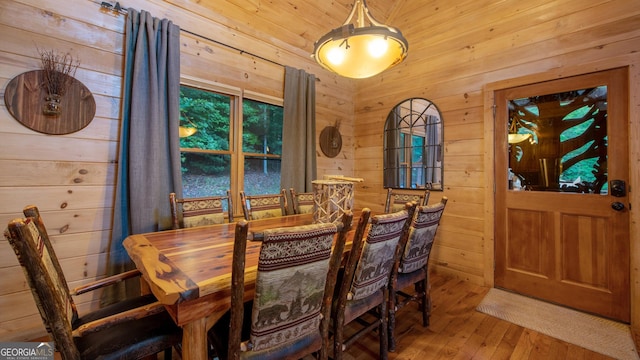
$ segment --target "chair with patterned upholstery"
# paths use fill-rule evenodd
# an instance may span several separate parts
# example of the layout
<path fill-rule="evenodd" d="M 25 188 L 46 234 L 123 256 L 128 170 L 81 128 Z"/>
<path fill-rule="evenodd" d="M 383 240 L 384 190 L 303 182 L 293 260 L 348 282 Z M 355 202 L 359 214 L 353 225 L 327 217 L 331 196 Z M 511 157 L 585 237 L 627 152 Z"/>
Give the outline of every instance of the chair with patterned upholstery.
<path fill-rule="evenodd" d="M 240 195 L 244 216 L 247 221 L 274 217 L 287 216 L 287 201 L 286 190 L 282 189 L 280 193 L 276 194 L 256 195 L 247 195 L 241 190 Z"/>
<path fill-rule="evenodd" d="M 275 228 L 264 231 L 258 261 L 254 300 L 244 305 L 244 277 L 248 222 L 243 220 L 237 223 L 233 257 L 231 310 L 216 323 L 209 332 L 209 337 L 219 359 L 299 359 L 315 353 L 317 358 L 327 359 L 330 307 L 348 230 L 353 216 L 349 210 L 343 217 L 342 223 L 338 225 L 331 223 Z"/>
<path fill-rule="evenodd" d="M 230 192 L 228 189 L 225 196 L 218 196 L 191 198 L 177 198 L 175 193 L 170 193 L 169 198 L 171 209 L 173 229 L 186 228 L 192 227 L 225 223 L 225 214 L 228 222 L 233 222 L 233 206 Z M 225 204 L 227 210 L 225 211 Z"/>
<path fill-rule="evenodd" d="M 79 317 L 73 296 L 100 288 L 140 274 L 135 271 L 101 280 L 70 291 L 41 217 L 36 206 L 27 206 L 24 210 L 25 218 L 18 218 L 10 221 L 4 235 L 11 245 L 20 263 L 45 326 L 63 359 L 138 359 L 165 351 L 165 358 L 171 358 L 171 348 L 179 345 L 182 340 L 182 331 L 166 312 L 164 307 L 151 295 L 141 296 L 118 302 Z"/>
<path fill-rule="evenodd" d="M 290 192 L 293 208 L 294 214 L 305 214 L 314 212 L 314 193 L 312 192 L 299 193 L 294 190 L 294 188 L 290 188 Z"/>
<path fill-rule="evenodd" d="M 405 209 L 394 213 L 371 216 L 366 236 L 363 240 L 363 231 L 360 222 L 353 239 L 352 247 L 339 283 L 339 290 L 333 300 L 333 358 L 339 360 L 343 359 L 343 351 L 364 335 L 374 330 L 378 330 L 379 342 L 379 358 L 384 360 L 388 359 L 387 310 L 389 293 L 388 287 L 391 271 L 408 236 L 409 221 L 416 207 L 416 203 L 407 203 Z M 345 331 L 346 324 L 357 323 L 362 325 L 358 330 L 347 338 Z M 368 221 L 370 210 L 365 208 L 360 217 L 360 221 Z"/>
<path fill-rule="evenodd" d="M 410 227 L 408 240 L 404 248 L 392 274 L 390 285 L 389 320 L 389 350 L 394 352 L 396 347 L 395 330 L 396 312 L 412 301 L 417 302 L 422 313 L 423 321 L 423 326 L 428 327 L 431 307 L 429 276 L 427 265 L 439 223 L 447 202 L 447 197 L 443 197 L 439 203 L 431 205 L 417 207 Z M 401 291 L 413 285 L 415 291 L 412 293 Z"/>
<path fill-rule="evenodd" d="M 430 190 L 428 189 L 418 191 L 402 190 L 388 188 L 386 200 L 385 205 L 385 213 L 396 212 L 403 209 L 407 202 L 415 202 L 419 206 L 426 205 L 428 202 L 430 194 Z"/>

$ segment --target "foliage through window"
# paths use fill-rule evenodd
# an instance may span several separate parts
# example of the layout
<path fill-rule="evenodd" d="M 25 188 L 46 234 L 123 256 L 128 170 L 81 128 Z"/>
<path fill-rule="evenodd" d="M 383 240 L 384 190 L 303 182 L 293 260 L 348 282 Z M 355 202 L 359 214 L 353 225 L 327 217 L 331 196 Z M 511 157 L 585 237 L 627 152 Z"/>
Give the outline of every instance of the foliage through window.
<path fill-rule="evenodd" d="M 442 152 L 443 132 L 442 116 L 436 106 L 428 100 L 420 98 L 411 98 L 394 107 L 389 114 L 386 121 L 384 131 L 384 187 L 391 188 L 427 188 L 437 190 L 443 190 L 443 156 Z"/>
<path fill-rule="evenodd" d="M 511 188 L 515 180 L 517 189 L 607 194 L 607 86 L 591 88 L 509 100 L 509 166 L 512 172 Z M 516 139 L 512 134 L 524 135 Z"/>
<path fill-rule="evenodd" d="M 227 94 L 193 86 L 182 85 L 180 96 L 180 128 L 181 137 L 180 142 L 183 185 L 183 197 L 193 197 L 223 195 L 229 188 L 235 199 L 239 199 L 238 194 L 242 190 L 249 194 L 259 194 L 278 193 L 280 189 L 280 165 L 282 142 L 282 127 L 283 111 L 282 106 L 243 97 L 241 90 L 234 94 Z M 240 205 L 238 200 L 234 200 L 237 213 Z M 235 105 L 242 103 L 242 109 Z"/>

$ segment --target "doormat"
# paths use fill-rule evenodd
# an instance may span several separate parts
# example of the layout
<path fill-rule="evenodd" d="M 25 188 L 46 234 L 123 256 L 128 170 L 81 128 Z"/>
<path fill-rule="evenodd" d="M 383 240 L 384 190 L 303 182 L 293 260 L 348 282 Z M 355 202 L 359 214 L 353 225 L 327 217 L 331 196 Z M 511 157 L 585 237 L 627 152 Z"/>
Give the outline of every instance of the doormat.
<path fill-rule="evenodd" d="M 548 303 L 498 289 L 492 287 L 475 310 L 569 343 L 621 360 L 640 360 L 633 341 L 628 325 Z"/>

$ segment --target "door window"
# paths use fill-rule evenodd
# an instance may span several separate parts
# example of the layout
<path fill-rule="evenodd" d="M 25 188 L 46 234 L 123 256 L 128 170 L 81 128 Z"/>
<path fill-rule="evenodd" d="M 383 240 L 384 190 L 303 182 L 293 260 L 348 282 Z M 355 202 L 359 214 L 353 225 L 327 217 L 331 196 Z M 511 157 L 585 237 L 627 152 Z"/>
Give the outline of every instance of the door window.
<path fill-rule="evenodd" d="M 513 190 L 525 190 L 607 194 L 607 85 L 583 89 L 511 99 L 507 102 L 509 122 L 508 130 L 509 172 L 508 187 Z"/>

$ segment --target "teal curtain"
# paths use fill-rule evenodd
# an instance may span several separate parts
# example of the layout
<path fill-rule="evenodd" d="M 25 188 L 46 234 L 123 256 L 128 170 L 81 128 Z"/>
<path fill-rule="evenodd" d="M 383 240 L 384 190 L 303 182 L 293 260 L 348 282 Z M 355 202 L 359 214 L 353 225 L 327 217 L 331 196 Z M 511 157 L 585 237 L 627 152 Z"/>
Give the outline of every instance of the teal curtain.
<path fill-rule="evenodd" d="M 316 115 L 315 106 L 315 84 L 316 80 L 315 75 L 306 73 L 305 71 L 286 66 L 285 71 L 283 132 L 281 178 L 281 187 L 286 189 L 293 188 L 298 192 L 313 192 L 312 181 L 316 179 L 316 128 L 315 119 Z"/>
<path fill-rule="evenodd" d="M 124 68 L 122 118 L 112 231 L 107 268 L 108 276 L 135 268 L 122 244 L 128 235 L 167 229 L 172 227 L 168 196 L 170 192 L 181 189 L 180 156 L 178 131 L 179 125 L 180 57 L 180 29 L 169 20 L 153 18 L 148 12 L 129 9 L 126 22 L 125 64 Z M 139 294 L 139 284 L 137 279 L 120 286 L 112 286 L 103 299 L 103 305 Z"/>

